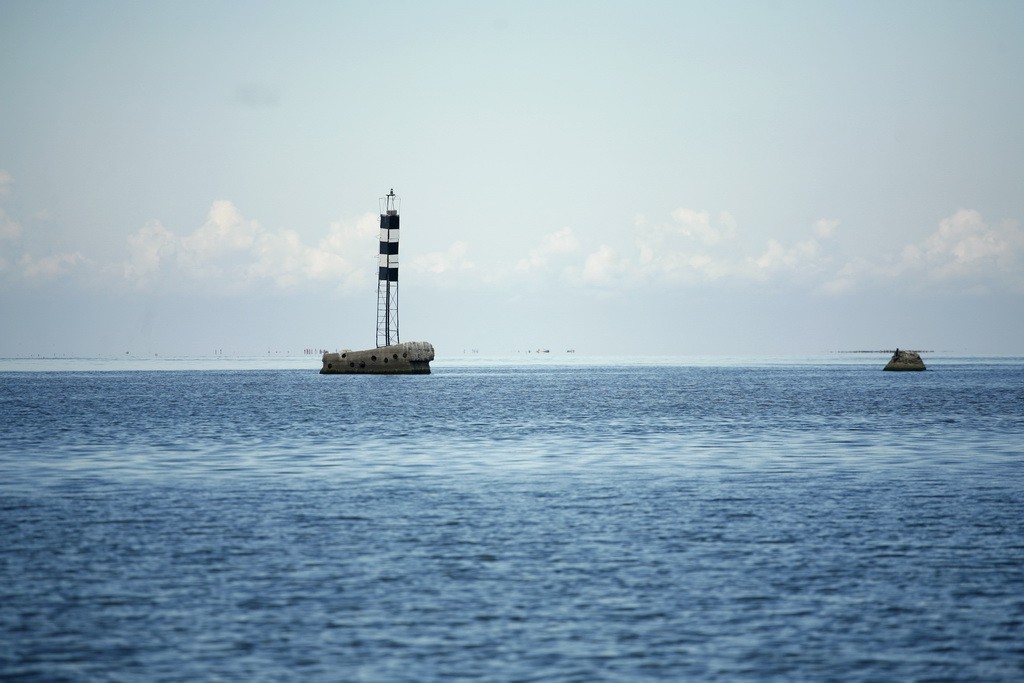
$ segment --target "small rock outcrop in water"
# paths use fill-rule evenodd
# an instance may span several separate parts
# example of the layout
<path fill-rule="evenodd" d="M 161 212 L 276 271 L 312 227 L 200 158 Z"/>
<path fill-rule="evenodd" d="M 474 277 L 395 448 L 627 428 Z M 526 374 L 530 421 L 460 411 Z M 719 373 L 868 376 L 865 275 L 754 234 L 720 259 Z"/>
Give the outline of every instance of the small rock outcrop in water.
<path fill-rule="evenodd" d="M 917 352 L 897 349 L 883 370 L 892 371 L 922 371 L 926 369 L 925 365 Z"/>

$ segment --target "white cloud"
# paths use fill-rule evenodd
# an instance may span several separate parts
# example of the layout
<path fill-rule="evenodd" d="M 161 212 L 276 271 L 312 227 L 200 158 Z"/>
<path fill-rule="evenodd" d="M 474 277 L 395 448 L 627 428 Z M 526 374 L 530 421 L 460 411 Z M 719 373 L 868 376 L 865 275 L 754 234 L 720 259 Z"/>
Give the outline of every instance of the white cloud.
<path fill-rule="evenodd" d="M 24 254 L 21 258 L 19 264 L 22 273 L 26 279 L 41 279 L 58 277 L 65 274 L 75 266 L 85 263 L 86 259 L 78 252 L 54 254 L 39 258 L 35 258 L 29 254 Z"/>
<path fill-rule="evenodd" d="M 258 278 L 266 278 L 274 280 L 277 284 L 285 287 L 292 286 L 305 274 L 311 274 L 307 266 L 314 262 L 316 250 L 303 245 L 300 237 L 294 230 L 284 230 L 277 233 L 260 235 L 252 250 L 252 254 L 255 260 L 248 268 L 248 273 Z"/>
<path fill-rule="evenodd" d="M 21 224 L 10 217 L 3 208 L 0 208 L 0 240 L 14 240 L 20 237 L 22 233 L 22 228 Z M 12 175 L 4 169 L 0 169 L 0 198 L 4 197 L 9 193 L 9 188 L 13 181 Z"/>
<path fill-rule="evenodd" d="M 689 238 L 698 240 L 709 247 L 736 238 L 736 224 L 734 218 L 727 212 L 719 212 L 717 224 L 712 224 L 709 212 L 705 211 L 696 211 L 686 208 L 678 208 L 671 213 L 674 223 L 670 225 L 669 229 Z"/>
<path fill-rule="evenodd" d="M 14 220 L 0 207 L 0 240 L 13 240 L 19 238 L 22 233 L 22 226 L 18 222 Z"/>
<path fill-rule="evenodd" d="M 579 243 L 571 227 L 563 227 L 562 229 L 544 236 L 541 245 L 531 250 L 526 258 L 521 260 L 517 263 L 516 270 L 525 272 L 532 271 L 545 267 L 553 256 L 573 252 L 578 248 Z"/>
<path fill-rule="evenodd" d="M 820 292 L 829 295 L 843 295 L 856 289 L 864 274 L 876 268 L 872 263 L 862 258 L 849 260 L 833 273 L 826 275 L 826 280 L 817 288 Z"/>
<path fill-rule="evenodd" d="M 581 277 L 584 283 L 604 286 L 614 284 L 627 273 L 628 266 L 614 249 L 607 245 L 601 245 L 598 250 L 587 255 L 584 264 Z"/>
<path fill-rule="evenodd" d="M 79 252 L 66 252 L 49 254 L 41 257 L 36 257 L 24 250 L 22 239 L 24 232 L 23 226 L 0 207 L 0 273 L 10 273 L 28 280 L 48 279 L 64 275 L 77 266 L 88 262 Z M 5 196 L 13 180 L 11 174 L 0 168 L 0 197 Z"/>
<path fill-rule="evenodd" d="M 188 235 L 179 236 L 155 220 L 128 238 L 128 257 L 123 266 L 124 277 L 145 287 L 158 280 L 177 279 L 215 284 L 231 291 L 242 289 L 261 281 L 270 281 L 283 288 L 327 281 L 347 290 L 368 284 L 372 274 L 370 259 L 377 226 L 375 217 L 369 213 L 353 223 L 333 223 L 326 236 L 314 245 L 306 245 L 296 230 L 267 231 L 254 220 L 246 219 L 230 200 L 218 200 L 212 205 L 204 225 Z M 366 258 L 353 261 L 350 254 L 365 251 Z"/>
<path fill-rule="evenodd" d="M 923 241 L 905 248 L 902 255 L 902 266 L 910 270 L 923 269 L 930 277 L 941 280 L 982 275 L 1006 275 L 1020 277 L 1021 256 L 1024 252 L 1024 233 L 1019 226 L 1009 223 L 989 227 L 984 221 L 980 213 L 972 210 L 960 210 L 941 221 L 938 229 Z"/>
<path fill-rule="evenodd" d="M 821 248 L 821 241 L 834 232 L 839 221 L 827 219 L 818 220 L 812 227 L 813 235 L 791 244 L 772 238 L 756 252 L 758 244 L 749 239 L 738 239 L 739 232 L 736 220 L 729 212 L 721 211 L 714 220 L 710 212 L 679 208 L 672 212 L 670 223 L 651 225 L 640 215 L 634 220 L 635 260 L 631 263 L 622 263 L 618 271 L 624 275 L 621 285 L 630 279 L 636 282 L 691 285 L 703 282 L 763 282 L 773 278 L 798 278 L 803 281 L 826 268 L 832 258 Z"/>
<path fill-rule="evenodd" d="M 22 226 L 16 221 L 9 217 L 7 213 L 0 207 L 0 273 L 8 271 L 11 267 L 12 263 L 4 252 L 9 250 L 14 251 L 16 244 L 22 234 Z"/>
<path fill-rule="evenodd" d="M 814 239 L 804 240 L 789 247 L 785 247 L 775 239 L 771 239 L 765 252 L 758 257 L 748 260 L 754 267 L 752 271 L 753 276 L 762 280 L 768 273 L 780 271 L 797 271 L 812 272 L 821 268 L 821 264 L 818 260 L 819 254 L 819 243 Z"/>
<path fill-rule="evenodd" d="M 735 235 L 735 222 L 727 212 L 720 213 L 718 224 L 712 224 L 710 212 L 679 208 L 671 212 L 671 221 L 652 224 L 640 214 L 634 219 L 633 244 L 621 248 L 624 258 L 633 262 L 628 265 L 621 261 L 617 271 L 623 276 L 619 284 L 625 285 L 627 281 L 659 281 L 669 283 L 691 283 L 706 276 L 713 277 L 720 268 L 721 258 L 718 254 Z"/>
<path fill-rule="evenodd" d="M 439 275 L 456 271 L 464 271 L 474 269 L 474 264 L 468 259 L 469 245 L 462 241 L 453 242 L 444 252 L 432 252 L 414 257 L 411 261 L 410 267 L 414 272 L 428 273 Z"/>
<path fill-rule="evenodd" d="M 939 286 L 965 292 L 983 292 L 997 287 L 1024 292 L 1024 231 L 1014 222 L 1005 222 L 991 227 L 976 210 L 960 210 L 940 221 L 935 231 L 923 239 L 903 246 L 895 257 L 886 255 L 873 260 L 862 258 L 849 260 L 820 287 L 823 292 L 834 294 L 844 293 L 865 285 L 892 284 L 912 288 L 934 287 Z"/>
<path fill-rule="evenodd" d="M 131 280 L 141 281 L 146 280 L 159 272 L 162 260 L 168 257 L 172 257 L 177 248 L 177 238 L 158 221 L 153 221 L 146 225 L 137 233 L 128 237 L 128 259 L 123 265 L 125 277 Z"/>
<path fill-rule="evenodd" d="M 252 251 L 256 260 L 248 267 L 248 275 L 257 279 L 262 278 L 273 280 L 278 286 L 285 287 L 297 286 L 305 282 L 338 282 L 343 289 L 352 290 L 369 283 L 373 273 L 372 252 L 361 254 L 353 259 L 351 255 L 360 252 L 362 247 L 376 245 L 372 239 L 378 226 L 374 216 L 367 214 L 354 224 L 333 223 L 327 236 L 313 246 L 303 244 L 301 237 L 296 231 L 290 230 L 259 234 Z"/>
<path fill-rule="evenodd" d="M 814 226 L 814 233 L 820 238 L 829 238 L 834 234 L 839 225 L 840 221 L 836 219 L 828 219 L 822 218 L 817 221 Z"/>
<path fill-rule="evenodd" d="M 228 251 L 249 249 L 253 244 L 258 234 L 262 231 L 255 221 L 245 220 L 232 202 L 225 200 L 217 200 L 211 207 L 206 222 L 201 228 L 182 240 L 182 245 L 186 251 L 200 258 L 206 258 Z"/>

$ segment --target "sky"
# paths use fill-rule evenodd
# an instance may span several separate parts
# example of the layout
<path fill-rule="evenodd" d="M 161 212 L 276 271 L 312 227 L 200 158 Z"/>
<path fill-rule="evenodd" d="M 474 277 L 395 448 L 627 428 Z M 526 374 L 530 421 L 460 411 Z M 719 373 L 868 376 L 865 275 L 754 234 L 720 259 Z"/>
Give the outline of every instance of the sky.
<path fill-rule="evenodd" d="M 1024 354 L 1024 2 L 679 2 L 137 2 L 0 0 L 0 357 L 302 353 L 303 349 L 367 348 L 375 345 L 378 200 L 392 188 L 401 198 L 400 333 L 403 341 L 431 341 L 440 356 L 520 353 L 540 348 L 603 355 L 796 355 L 897 347 L 966 354 Z"/>

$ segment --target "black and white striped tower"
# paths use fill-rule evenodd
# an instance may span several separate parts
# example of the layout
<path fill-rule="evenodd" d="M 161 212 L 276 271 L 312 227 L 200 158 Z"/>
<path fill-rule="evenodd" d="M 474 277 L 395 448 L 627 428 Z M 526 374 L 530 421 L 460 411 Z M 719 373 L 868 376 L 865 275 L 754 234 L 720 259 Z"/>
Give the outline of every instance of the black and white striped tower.
<path fill-rule="evenodd" d="M 381 198 L 379 259 L 378 267 L 377 344 L 377 348 L 399 343 L 398 308 L 398 262 L 399 240 L 399 212 L 400 198 L 396 196 L 392 188 L 388 195 Z"/>

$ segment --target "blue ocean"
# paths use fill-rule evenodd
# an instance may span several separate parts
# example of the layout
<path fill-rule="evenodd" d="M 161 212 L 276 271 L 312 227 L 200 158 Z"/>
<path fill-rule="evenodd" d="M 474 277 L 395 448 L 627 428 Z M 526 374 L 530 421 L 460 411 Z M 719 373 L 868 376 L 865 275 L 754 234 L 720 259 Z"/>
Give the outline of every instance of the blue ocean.
<path fill-rule="evenodd" d="M 469 358 L 437 361 L 430 376 L 319 376 L 319 360 L 4 361 L 0 376 L 0 679 L 12 681 L 620 681 L 653 680 L 796 681 L 1019 681 L 1024 675 L 1024 358 L 925 356 L 926 373 L 882 373 L 885 356 L 839 355 L 785 359 L 604 359 L 534 354 L 510 359 Z"/>

